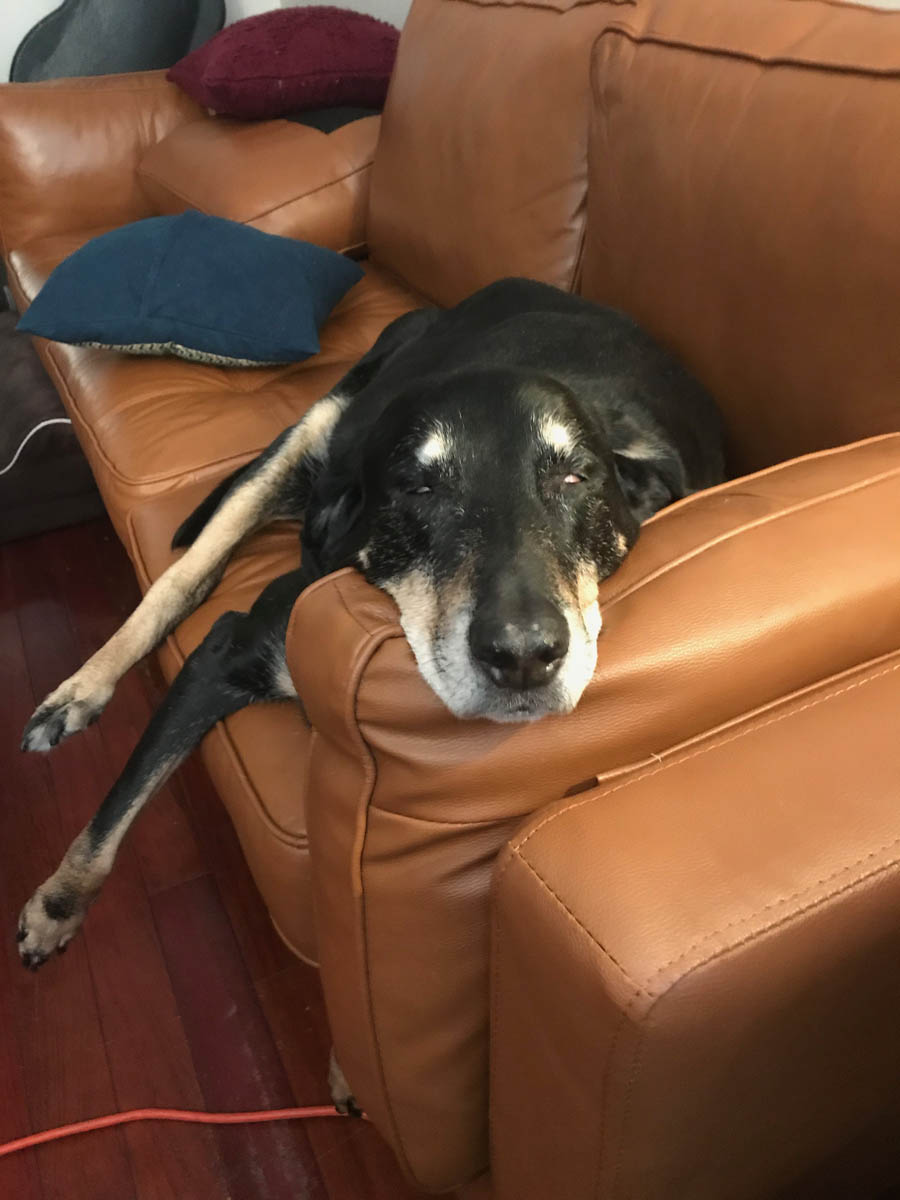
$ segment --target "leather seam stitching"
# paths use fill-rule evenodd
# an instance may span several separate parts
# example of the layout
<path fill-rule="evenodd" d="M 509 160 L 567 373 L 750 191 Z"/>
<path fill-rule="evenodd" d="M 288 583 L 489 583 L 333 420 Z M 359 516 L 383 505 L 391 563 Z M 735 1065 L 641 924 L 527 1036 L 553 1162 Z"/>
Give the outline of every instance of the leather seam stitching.
<path fill-rule="evenodd" d="M 716 740 L 688 754 L 670 759 L 653 769 L 634 776 L 599 794 L 589 796 L 547 816 L 518 843 L 511 848 L 518 854 L 529 840 L 547 824 L 587 804 L 596 802 L 646 779 L 651 778 L 671 768 L 693 760 L 745 737 L 814 708 L 887 675 L 900 670 L 900 662 L 834 691 L 830 691 L 796 708 L 791 708 L 759 724 L 752 722 L 736 733 L 723 740 Z"/>
<path fill-rule="evenodd" d="M 800 454 L 748 473 L 739 475 L 702 490 L 704 496 L 715 496 L 746 492 L 746 485 L 776 477 L 786 469 L 813 462 L 857 453 L 862 449 L 878 443 L 892 442 L 900 446 L 900 433 L 891 431 L 869 436 L 823 449 Z M 644 522 L 645 527 L 663 520 L 664 515 L 681 509 L 691 504 L 696 493 L 692 493 L 658 511 Z"/>
<path fill-rule="evenodd" d="M 599 946 L 635 988 L 635 993 L 624 1007 L 616 1026 L 606 1059 L 602 1081 L 601 1116 L 598 1141 L 600 1149 L 596 1179 L 598 1189 L 603 1158 L 603 1137 L 608 1125 L 611 1087 L 610 1082 L 618 1046 L 638 994 L 643 991 L 609 952 L 593 936 L 531 865 L 521 856 L 518 860 L 529 869 L 541 886 L 549 892 L 570 918 L 585 934 L 592 943 Z M 500 1016 L 500 1004 L 499 995 L 501 927 L 498 906 L 495 902 L 492 906 L 493 948 L 491 972 L 492 985 L 491 1016 L 489 1027 L 489 1095 L 497 1095 L 494 1082 L 497 1070 L 497 1055 L 494 1046 L 499 1042 Z M 488 1103 L 488 1122 L 492 1159 L 496 1146 L 494 1111 L 494 1103 Z"/>
<path fill-rule="evenodd" d="M 521 864 L 525 866 L 538 881 L 545 891 L 553 898 L 566 914 L 571 921 L 576 925 L 613 965 L 632 989 L 635 997 L 640 995 L 652 998 L 654 994 L 634 979 L 623 965 L 601 941 L 587 928 L 546 880 L 529 861 L 519 854 L 515 847 L 512 852 Z"/>
<path fill-rule="evenodd" d="M 345 181 L 371 168 L 372 162 L 370 158 L 367 162 L 319 185 L 307 191 L 299 193 L 262 211 L 240 219 L 239 223 L 245 225 L 264 218 L 327 189 Z M 154 172 L 142 166 L 138 172 L 146 178 L 198 210 L 209 215 L 209 210 L 179 188 L 171 184 Z"/>
<path fill-rule="evenodd" d="M 716 959 L 740 949 L 774 930 L 829 904 L 834 899 L 851 891 L 875 877 L 886 873 L 900 864 L 900 859 L 895 858 L 792 911 L 784 914 L 777 919 L 747 932 L 744 936 L 731 944 L 718 947 L 669 984 L 662 991 L 654 993 L 636 982 L 616 958 L 578 918 L 534 866 L 513 849 L 512 852 L 570 919 L 617 969 L 622 977 L 632 988 L 632 994 L 622 1011 L 610 1049 L 604 1080 L 604 1111 L 606 1106 L 606 1083 L 618 1041 L 625 1024 L 639 997 L 646 997 L 652 1001 L 639 1022 L 641 1032 L 632 1059 L 632 1066 L 627 1083 L 623 1108 L 623 1131 L 612 1184 L 612 1195 L 616 1193 L 624 1152 L 624 1128 L 646 1041 L 647 1019 L 660 1001 L 673 991 L 676 986 Z M 899 837 L 830 876 L 818 881 L 803 892 L 798 892 L 782 901 L 787 902 L 813 891 L 824 883 L 829 883 L 887 850 L 900 845 Z M 750 921 L 770 909 L 773 905 L 767 905 L 745 918 Z M 601 1140 L 601 1156 L 597 1169 L 596 1196 L 600 1185 L 600 1169 L 603 1157 Z M 722 932 L 734 926 L 733 922 L 716 932 Z M 658 970 L 650 977 L 651 981 L 660 975 Z M 691 949 L 697 948 L 707 937 L 696 943 Z M 601 1122 L 601 1139 L 603 1127 L 605 1122 Z M 500 918 L 496 917 L 498 930 Z"/>
<path fill-rule="evenodd" d="M 162 82 L 158 83 L 150 83 L 136 87 L 132 86 L 119 86 L 113 85 L 102 87 L 95 86 L 79 87 L 69 87 L 53 86 L 51 81 L 29 81 L 24 85 L 38 87 L 43 83 L 51 83 L 44 94 L 53 96 L 64 95 L 76 95 L 80 97 L 95 95 L 101 95 L 105 96 L 111 93 L 128 95 L 164 91 L 168 90 L 169 85 L 161 86 Z M 4 81 L 0 86 L 9 87 L 13 81 Z M 23 81 L 14 86 L 22 86 Z M 104 76 L 91 77 L 98 79 Z"/>
<path fill-rule="evenodd" d="M 484 0 L 453 0 L 453 2 L 464 3 L 476 8 L 499 8 L 516 10 L 521 8 L 546 12 L 550 15 L 563 17 L 575 9 L 603 5 L 608 5 L 617 8 L 637 5 L 637 0 L 576 0 L 570 5 L 564 8 L 548 3 L 541 3 L 537 0 Z"/>
<path fill-rule="evenodd" d="M 490 903 L 491 932 L 490 997 L 488 1028 L 488 1102 L 487 1108 L 488 1128 L 489 1160 L 494 1158 L 496 1147 L 496 1140 L 493 1098 L 497 1096 L 497 1052 L 496 1048 L 499 1043 L 500 1015 L 499 981 L 500 977 L 500 940 L 501 928 L 497 903 Z"/>
<path fill-rule="evenodd" d="M 840 488 L 799 501 L 774 513 L 769 513 L 719 534 L 650 572 L 640 579 L 618 591 L 614 591 L 604 600 L 603 607 L 607 609 L 658 579 L 720 545 L 775 522 L 867 489 L 885 481 L 900 476 L 900 467 L 895 467 L 873 476 L 869 476 Z"/>
<path fill-rule="evenodd" d="M 501 817 L 454 821 L 450 820 L 423 817 L 413 813 L 399 812 L 393 809 L 388 809 L 373 805 L 376 810 L 386 816 L 415 822 L 428 827 L 471 828 L 491 828 L 527 817 L 527 813 Z M 388 634 L 384 641 L 395 639 L 397 635 Z"/>
<path fill-rule="evenodd" d="M 351 169 L 344 174 L 329 180 L 308 191 L 289 200 L 276 205 L 256 215 L 254 220 L 263 218 L 289 205 L 305 199 L 344 182 L 353 177 L 362 173 L 370 168 L 372 164 L 372 158 L 364 163 Z"/>
<path fill-rule="evenodd" d="M 638 34 L 618 23 L 612 23 L 598 36 L 598 41 L 611 36 L 622 38 L 637 46 L 648 45 L 666 49 L 754 64 L 763 68 L 782 67 L 828 74 L 846 75 L 874 79 L 890 79 L 900 77 L 900 69 L 864 67 L 857 64 L 843 64 L 819 60 L 806 60 L 788 55 L 765 55 L 736 50 L 732 47 L 708 46 L 686 40 L 679 40 L 656 33 L 644 33 Z"/>
<path fill-rule="evenodd" d="M 616 1053 L 621 1038 L 627 1026 L 630 1015 L 636 999 L 632 997 L 628 1004 L 624 1006 L 613 1037 L 604 1074 L 603 1083 L 602 1118 L 600 1124 L 598 1141 L 599 1145 L 599 1157 L 597 1161 L 595 1179 L 595 1199 L 599 1200 L 599 1192 L 602 1180 L 601 1175 L 605 1158 L 604 1135 L 608 1130 L 611 1093 L 611 1080 Z M 616 1177 L 617 1179 L 619 1165 L 617 1156 L 616 1165 Z M 620 1149 L 624 1139 L 624 1135 L 620 1140 Z M 642 1037 L 639 1045 L 643 1043 Z"/>
<path fill-rule="evenodd" d="M 889 873 L 900 864 L 900 858 L 894 858 L 885 863 L 789 913 L 748 933 L 732 944 L 719 947 L 705 958 L 694 964 L 656 996 L 641 1020 L 639 1038 L 632 1057 L 632 1066 L 624 1094 L 622 1128 L 611 1192 L 613 1200 L 617 1192 L 625 1150 L 625 1129 L 630 1113 L 634 1091 L 647 1041 L 647 1019 L 658 1004 L 682 982 L 717 959 L 743 948 L 777 929 L 820 909 L 828 907 L 836 898 L 851 892 L 875 877 Z M 874 854 L 900 845 L 899 837 Z M 869 855 L 858 861 L 863 862 L 874 855 Z"/>
<path fill-rule="evenodd" d="M 851 873 L 877 857 L 900 846 L 900 837 L 897 837 L 837 870 L 790 894 L 769 902 L 746 917 L 735 918 L 713 931 L 696 940 L 689 949 L 656 969 L 646 982 L 651 985 L 666 971 L 684 962 L 692 952 L 746 922 L 802 900 L 817 889 L 830 884 L 842 877 Z M 783 920 L 802 913 L 807 909 L 801 905 L 800 909 L 784 914 Z M 876 873 L 883 868 L 876 868 L 860 878 L 865 879 L 869 874 Z M 829 895 L 835 895 L 846 888 L 840 888 Z M 849 882 L 846 887 L 852 886 L 857 880 Z"/>
<path fill-rule="evenodd" d="M 336 589 L 340 602 L 351 621 L 366 633 L 366 640 L 359 649 L 353 666 L 352 687 L 344 713 L 352 737 L 368 761 L 372 777 L 364 782 L 365 802 L 365 826 L 358 852 L 354 849 L 354 861 L 359 863 L 360 879 L 361 926 L 366 987 L 365 1001 L 383 1098 L 396 1143 L 396 1150 L 410 1178 L 416 1179 L 394 1110 L 391 1094 L 387 1082 L 384 1057 L 375 1012 L 375 991 L 372 980 L 367 917 L 366 891 L 361 878 L 369 827 L 369 816 L 378 776 L 377 758 L 362 732 L 358 711 L 359 688 L 367 666 L 386 638 L 380 630 L 372 632 L 364 629 L 351 611 L 342 588 L 339 584 Z M 369 774 L 364 762 L 365 775 Z"/>
<path fill-rule="evenodd" d="M 163 188 L 179 199 L 197 210 L 209 215 L 208 210 L 197 201 L 182 190 L 166 181 L 153 171 L 149 169 L 142 163 L 139 167 L 137 172 L 139 176 L 154 183 Z"/>

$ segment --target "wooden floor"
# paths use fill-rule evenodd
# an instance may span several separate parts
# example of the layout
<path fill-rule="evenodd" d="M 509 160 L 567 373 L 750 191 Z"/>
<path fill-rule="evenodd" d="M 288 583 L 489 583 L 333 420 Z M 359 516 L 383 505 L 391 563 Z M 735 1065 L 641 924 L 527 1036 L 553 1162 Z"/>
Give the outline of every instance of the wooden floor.
<path fill-rule="evenodd" d="M 129 564 L 106 520 L 0 546 L 0 1112 L 0 1143 L 51 1126 L 132 1107 L 159 1106 L 241 1110 L 327 1102 L 326 1073 L 329 1039 L 317 973 L 289 954 L 272 930 L 224 811 L 198 760 L 190 762 L 139 819 L 85 928 L 66 953 L 33 976 L 20 967 L 13 938 L 18 910 L 88 818 L 122 766 L 163 687 L 151 663 L 126 677 L 100 722 L 47 756 L 24 755 L 17 749 L 21 729 L 36 703 L 110 635 L 139 597 Z M 1 1200 L 407 1200 L 413 1197 L 374 1128 L 358 1121 L 336 1120 L 220 1129 L 156 1123 L 96 1133 L 0 1160 Z"/>

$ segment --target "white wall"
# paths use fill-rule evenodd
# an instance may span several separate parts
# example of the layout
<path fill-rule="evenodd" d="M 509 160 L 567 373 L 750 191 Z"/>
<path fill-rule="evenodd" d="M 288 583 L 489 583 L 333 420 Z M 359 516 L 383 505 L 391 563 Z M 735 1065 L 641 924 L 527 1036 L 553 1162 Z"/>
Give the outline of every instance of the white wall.
<path fill-rule="evenodd" d="M 338 5 L 388 21 L 398 27 L 402 27 L 409 9 L 411 0 L 347 0 Z M 278 7 L 291 7 L 297 4 L 298 0 L 284 0 L 279 4 L 274 0 L 226 0 L 226 19 L 229 24 L 233 21 Z M 321 3 L 323 0 L 299 0 L 302 3 Z"/>
<path fill-rule="evenodd" d="M 14 54 L 17 47 L 28 31 L 36 24 L 59 6 L 59 0 L 13 0 L 0 0 L 0 79 L 8 80 Z"/>
<path fill-rule="evenodd" d="M 230 24 L 234 21 L 266 11 L 281 6 L 271 0 L 226 0 L 226 23 Z"/>

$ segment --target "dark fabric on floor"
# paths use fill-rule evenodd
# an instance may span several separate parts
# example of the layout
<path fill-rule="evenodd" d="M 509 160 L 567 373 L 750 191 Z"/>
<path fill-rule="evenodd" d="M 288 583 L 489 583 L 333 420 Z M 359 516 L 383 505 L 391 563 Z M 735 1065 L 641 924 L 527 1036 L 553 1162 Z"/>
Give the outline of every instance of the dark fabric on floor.
<path fill-rule="evenodd" d="M 27 443 L 13 467 L 0 476 L 0 542 L 72 524 L 100 514 L 104 508 L 89 468 L 71 425 L 54 424 L 39 430 Z M 15 333 L 16 313 L 0 311 L 0 387 L 3 391 L 0 412 L 0 472 L 8 465 L 28 433 L 42 422 L 66 417 L 65 409 L 26 335 Z"/>

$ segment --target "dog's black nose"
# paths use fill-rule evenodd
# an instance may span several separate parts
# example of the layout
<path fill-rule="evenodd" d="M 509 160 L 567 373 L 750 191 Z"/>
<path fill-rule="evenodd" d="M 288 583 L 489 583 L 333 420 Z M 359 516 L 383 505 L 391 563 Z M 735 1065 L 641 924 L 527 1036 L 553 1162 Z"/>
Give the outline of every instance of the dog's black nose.
<path fill-rule="evenodd" d="M 506 688 L 524 690 L 547 684 L 557 672 L 569 646 L 569 629 L 564 617 L 548 603 L 514 621 L 502 616 L 476 618 L 469 628 L 469 642 L 472 655 L 484 668 L 495 683 Z"/>

